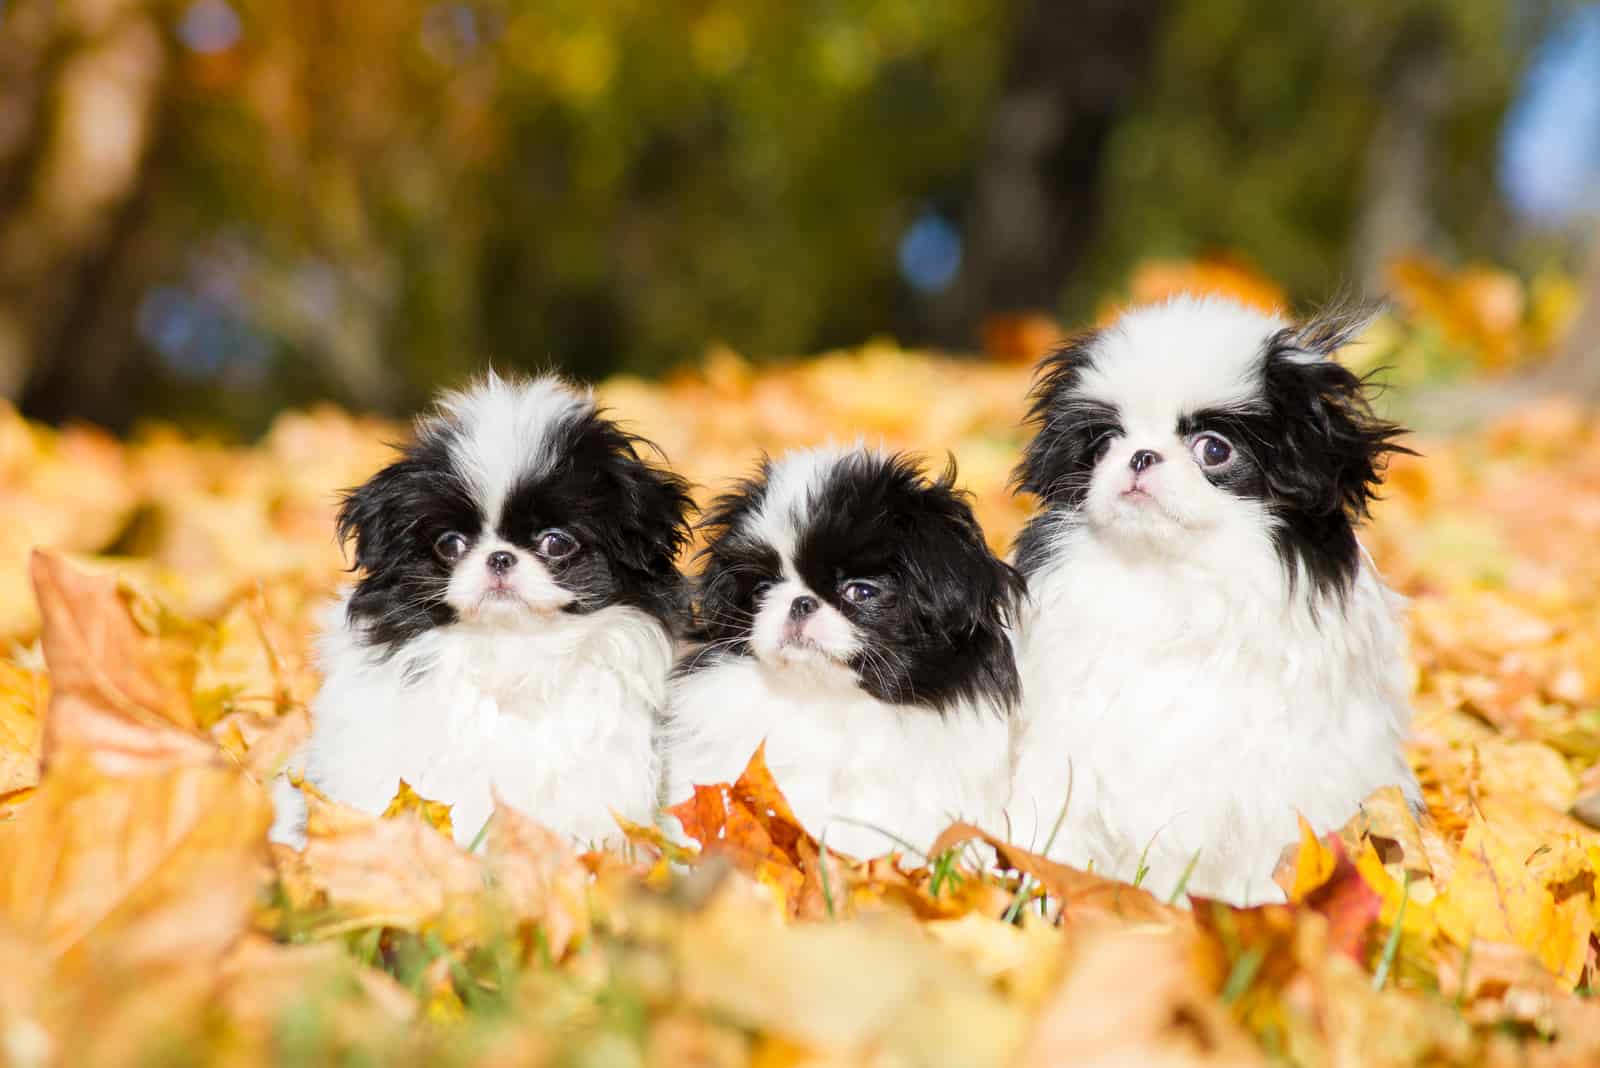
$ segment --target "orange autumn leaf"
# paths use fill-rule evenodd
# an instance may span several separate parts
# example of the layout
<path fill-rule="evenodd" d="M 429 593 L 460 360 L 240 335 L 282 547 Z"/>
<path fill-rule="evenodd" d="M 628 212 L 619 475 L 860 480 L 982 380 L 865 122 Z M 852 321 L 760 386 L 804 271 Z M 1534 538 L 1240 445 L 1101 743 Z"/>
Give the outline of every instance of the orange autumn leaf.
<path fill-rule="evenodd" d="M 930 848 L 930 855 L 936 856 L 976 839 L 993 848 L 1001 866 L 1015 870 L 1033 878 L 1056 903 L 1061 922 L 1071 922 L 1077 919 L 1111 917 L 1130 921 L 1187 924 L 1186 915 L 1180 910 L 1161 902 L 1146 890 L 1079 870 L 1017 847 L 971 824 L 955 823 L 944 831 Z"/>
<path fill-rule="evenodd" d="M 1110 322 L 1130 307 L 1160 302 L 1182 294 L 1201 296 L 1211 295 L 1225 297 L 1270 314 L 1281 314 L 1288 306 L 1287 294 L 1277 285 L 1243 260 L 1225 256 L 1211 256 L 1189 261 L 1156 259 L 1144 261 L 1136 268 L 1128 286 L 1129 294 L 1126 303 L 1110 303 L 1103 305 L 1097 318 L 1102 325 Z"/>
<path fill-rule="evenodd" d="M 799 824 L 766 765 L 763 744 L 758 746 L 735 784 L 695 785 L 692 797 L 666 811 L 681 823 L 684 833 L 700 843 L 703 854 L 726 856 L 736 867 L 771 888 L 793 907 L 798 907 L 800 892 L 806 883 L 806 855 L 817 856 L 817 842 Z"/>

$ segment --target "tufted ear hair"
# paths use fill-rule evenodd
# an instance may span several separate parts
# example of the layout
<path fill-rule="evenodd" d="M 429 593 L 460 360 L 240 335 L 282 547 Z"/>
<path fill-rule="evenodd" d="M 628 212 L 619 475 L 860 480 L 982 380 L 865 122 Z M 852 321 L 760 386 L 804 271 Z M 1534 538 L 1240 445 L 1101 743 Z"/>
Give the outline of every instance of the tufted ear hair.
<path fill-rule="evenodd" d="M 1335 307 L 1276 333 L 1267 342 L 1264 361 L 1265 394 L 1275 426 L 1270 442 L 1274 453 L 1264 472 L 1271 495 L 1282 505 L 1305 516 L 1341 518 L 1353 523 L 1366 516 L 1391 454 L 1412 452 L 1396 442 L 1406 431 L 1374 414 L 1368 393 L 1369 383 L 1336 361 L 1333 355 L 1354 340 L 1374 317 L 1374 308 Z"/>

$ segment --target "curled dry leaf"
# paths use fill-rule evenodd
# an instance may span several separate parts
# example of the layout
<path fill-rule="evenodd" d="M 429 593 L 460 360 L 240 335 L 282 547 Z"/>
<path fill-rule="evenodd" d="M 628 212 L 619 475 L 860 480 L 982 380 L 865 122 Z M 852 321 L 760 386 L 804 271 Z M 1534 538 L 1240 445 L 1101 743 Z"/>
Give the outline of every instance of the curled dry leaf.
<path fill-rule="evenodd" d="M 1143 889 L 1076 869 L 1019 848 L 971 824 L 956 823 L 940 835 L 929 852 L 935 856 L 973 840 L 981 840 L 994 849 L 1000 866 L 1017 871 L 1032 878 L 1056 904 L 1057 914 L 1062 922 L 1070 923 L 1080 919 L 1114 918 L 1119 920 L 1185 926 L 1189 920 L 1183 910 L 1165 904 Z"/>

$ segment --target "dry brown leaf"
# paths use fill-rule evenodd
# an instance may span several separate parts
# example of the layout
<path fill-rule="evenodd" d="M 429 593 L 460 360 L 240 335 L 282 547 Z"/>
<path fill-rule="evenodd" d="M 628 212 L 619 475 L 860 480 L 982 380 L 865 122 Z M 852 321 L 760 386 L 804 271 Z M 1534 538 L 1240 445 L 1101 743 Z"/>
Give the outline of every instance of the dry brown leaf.
<path fill-rule="evenodd" d="M 33 801 L 16 820 L 0 825 L 0 921 L 39 939 L 54 958 L 73 961 L 73 967 L 132 972 L 161 965 L 192 966 L 215 960 L 247 928 L 257 896 L 267 878 L 265 833 L 271 820 L 271 805 L 261 788 L 236 770 L 217 764 L 173 768 L 116 778 L 106 777 L 88 757 L 76 756 L 51 770 Z"/>
<path fill-rule="evenodd" d="M 327 906 L 338 913 L 337 928 L 389 926 L 412 931 L 436 925 L 457 932 L 474 928 L 479 920 L 478 900 L 486 884 L 483 864 L 409 811 L 392 819 L 376 819 L 359 811 L 307 794 L 307 839 L 293 876 L 318 893 Z"/>
<path fill-rule="evenodd" d="M 730 883 L 706 909 L 686 922 L 675 943 L 682 993 L 689 1002 L 819 1053 L 839 1057 L 859 1056 L 871 1049 L 897 1063 L 943 1063 L 978 1066 L 1008 1064 L 1026 1023 L 1020 1010 L 1004 1001 L 968 969 L 952 966 L 955 958 L 921 937 L 909 919 L 890 914 L 832 924 L 788 924 L 768 905 Z"/>
<path fill-rule="evenodd" d="M 488 834 L 486 861 L 496 887 L 519 926 L 539 929 L 551 958 L 561 960 L 575 941 L 588 935 L 590 922 L 587 893 L 589 877 L 567 840 L 497 798 Z"/>
<path fill-rule="evenodd" d="M 141 629 L 113 577 L 87 573 L 46 552 L 34 553 L 32 573 L 43 621 L 42 643 L 53 689 L 43 740 L 45 767 L 72 751 L 87 752 L 107 774 L 129 774 L 155 765 L 172 766 L 218 761 L 216 749 L 198 734 L 190 703 L 192 656 L 179 643 Z"/>
<path fill-rule="evenodd" d="M 1130 1066 L 1194 1066 L 1255 1065 L 1265 1063 L 1254 1044 L 1195 978 L 1188 965 L 1187 938 L 1174 930 L 1099 930 L 1084 936 L 1084 943 L 1076 947 L 1062 982 L 1047 1003 L 1018 1060 L 1018 1065 L 1054 1068 L 1061 1065 Z"/>
<path fill-rule="evenodd" d="M 934 856 L 973 840 L 981 840 L 994 849 L 1001 865 L 1032 877 L 1056 903 L 1062 922 L 1069 923 L 1082 919 L 1110 917 L 1125 921 L 1188 925 L 1187 913 L 1165 904 L 1143 889 L 1076 869 L 1023 850 L 971 824 L 955 823 L 941 834 L 929 851 Z"/>
<path fill-rule="evenodd" d="M 384 973 L 360 966 L 340 947 L 332 943 L 286 946 L 252 934 L 235 945 L 221 964 L 218 1003 L 230 1026 L 240 1032 L 233 1041 L 248 1040 L 249 1046 L 240 1052 L 268 1053 L 267 1045 L 290 1012 L 312 1010 L 322 1025 L 335 1031 L 335 1041 L 353 1043 L 383 1029 L 395 1029 L 411 1020 L 417 1007 L 412 995 Z"/>

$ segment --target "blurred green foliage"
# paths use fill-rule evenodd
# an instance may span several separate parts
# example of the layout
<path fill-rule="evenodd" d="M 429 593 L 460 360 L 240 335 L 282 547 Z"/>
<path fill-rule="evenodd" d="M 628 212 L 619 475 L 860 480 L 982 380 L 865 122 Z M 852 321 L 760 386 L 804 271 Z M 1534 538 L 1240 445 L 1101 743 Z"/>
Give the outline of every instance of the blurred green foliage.
<path fill-rule="evenodd" d="M 1142 256 L 1190 256 L 1215 250 L 1242 252 L 1302 300 L 1374 283 L 1384 255 L 1419 247 L 1450 256 L 1505 256 L 1508 224 L 1495 183 L 1496 140 L 1520 68 L 1543 23 L 1534 6 L 1509 0 L 1309 0 L 1288 4 L 1238 0 L 1179 0 L 1160 36 L 1143 97 L 1115 134 L 1101 173 L 1103 224 L 1087 273 L 1075 283 L 1075 302 L 1086 307 Z"/>
<path fill-rule="evenodd" d="M 545 0 L 541 3 L 452 5 L 403 0 L 367 5 L 249 0 L 237 71 L 187 89 L 194 122 L 178 146 L 195 234 L 223 233 L 266 287 L 252 305 L 301 377 L 333 377 L 350 399 L 399 408 L 415 405 L 437 380 L 489 360 L 508 365 L 559 364 L 592 376 L 623 369 L 652 373 L 698 357 L 714 339 L 767 355 L 859 338 L 893 321 L 895 241 L 923 200 L 950 188 L 970 165 L 1007 28 L 1001 0 L 888 0 L 820 5 L 692 0 Z"/>
<path fill-rule="evenodd" d="M 914 294 L 895 260 L 908 225 L 932 209 L 972 239 L 986 224 L 971 203 L 984 168 L 1025 140 L 1073 121 L 1073 100 L 1036 101 L 1022 64 L 1050 61 L 1018 41 L 1081 10 L 1052 0 L 489 0 L 329 3 L 324 0 L 6 0 L 0 47 L 0 392 L 47 419 L 83 415 L 122 428 L 151 413 L 250 433 L 281 407 L 324 396 L 361 408 L 410 411 L 438 385 L 484 365 L 562 367 L 581 376 L 661 372 L 722 341 L 761 359 L 808 352 L 885 333 L 964 346 L 976 341 L 966 276 L 944 293 Z M 1542 16 L 1513 0 L 1170 0 L 1102 52 L 1111 70 L 1139 67 L 1138 90 L 1093 158 L 1054 159 L 1014 201 L 1049 203 L 1054 183 L 1087 182 L 1096 192 L 1085 245 L 1063 258 L 1062 310 L 1085 316 L 1143 257 L 1239 252 L 1303 300 L 1374 281 L 1385 256 L 1416 245 L 1453 259 L 1506 253 L 1511 232 L 1493 183 L 1499 121 Z M 119 99 L 79 91 L 96 77 Z"/>

